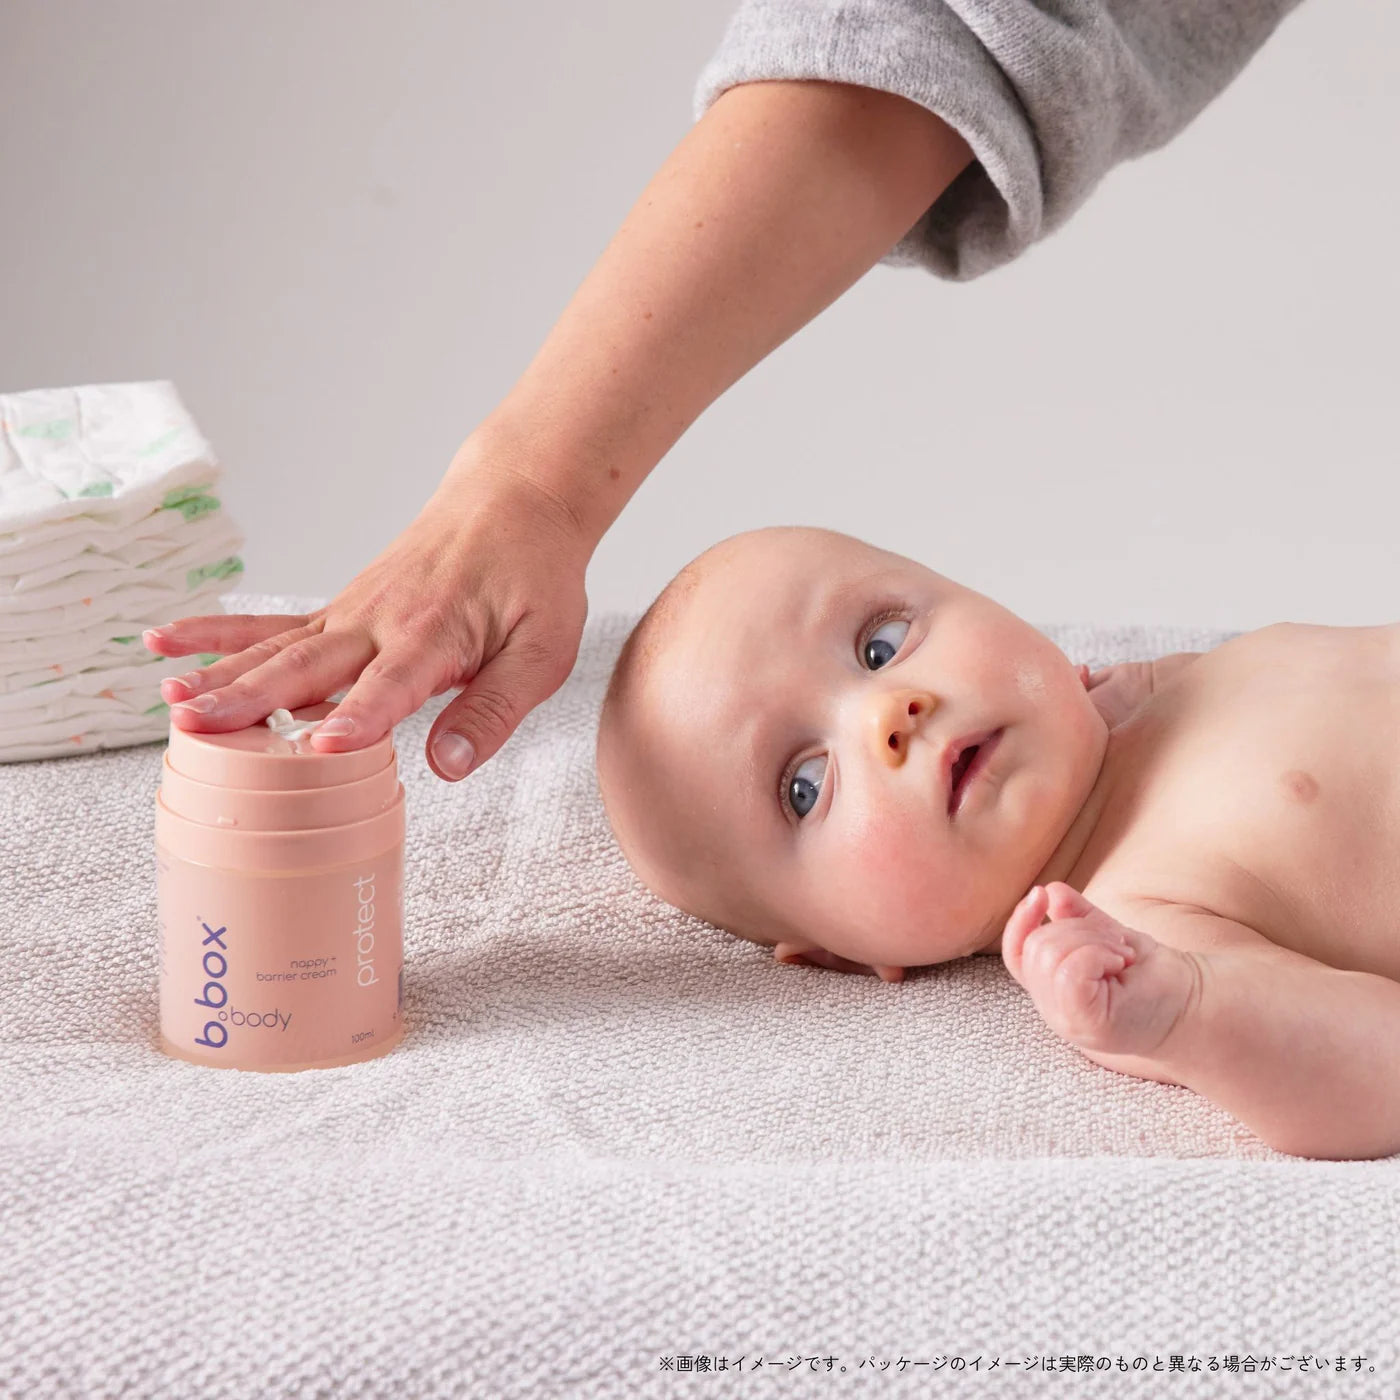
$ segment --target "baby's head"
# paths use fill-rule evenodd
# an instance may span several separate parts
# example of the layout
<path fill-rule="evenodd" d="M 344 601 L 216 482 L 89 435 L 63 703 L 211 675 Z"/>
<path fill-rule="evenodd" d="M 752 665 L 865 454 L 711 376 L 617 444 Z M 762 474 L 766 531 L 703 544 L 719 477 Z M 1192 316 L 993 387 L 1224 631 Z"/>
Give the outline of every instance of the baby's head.
<path fill-rule="evenodd" d="M 597 739 L 597 778 L 611 827 L 639 879 L 662 899 L 737 935 L 774 948 L 774 957 L 899 980 L 904 969 L 997 949 L 1002 928 L 1020 897 L 1043 875 L 1080 814 L 1100 772 L 1109 734 L 1078 670 L 1047 637 L 995 602 L 913 561 L 835 531 L 779 526 L 733 535 L 694 559 L 659 595 L 622 647 L 602 708 Z M 950 810 L 950 769 L 958 743 L 996 732 L 995 742 L 955 812 Z"/>

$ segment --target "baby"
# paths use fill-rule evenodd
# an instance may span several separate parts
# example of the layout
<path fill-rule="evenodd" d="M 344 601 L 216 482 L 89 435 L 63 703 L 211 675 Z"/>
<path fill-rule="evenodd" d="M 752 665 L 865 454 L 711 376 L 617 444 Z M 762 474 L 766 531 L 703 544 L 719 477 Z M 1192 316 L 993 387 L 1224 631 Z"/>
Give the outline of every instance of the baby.
<path fill-rule="evenodd" d="M 1280 623 L 1237 637 L 1208 653 L 1165 658 L 1119 724 L 1090 697 L 1090 676 L 1041 633 L 993 601 L 911 560 L 830 530 L 777 527 L 738 534 L 701 554 L 659 596 L 623 645 L 599 719 L 596 773 L 610 824 L 637 876 L 662 899 L 790 960 L 899 981 L 907 968 L 997 951 L 1052 1029 L 1101 1066 L 1189 1088 L 1217 1102 L 1278 1151 L 1307 1156 L 1365 1159 L 1400 1152 L 1400 623 L 1342 628 Z"/>

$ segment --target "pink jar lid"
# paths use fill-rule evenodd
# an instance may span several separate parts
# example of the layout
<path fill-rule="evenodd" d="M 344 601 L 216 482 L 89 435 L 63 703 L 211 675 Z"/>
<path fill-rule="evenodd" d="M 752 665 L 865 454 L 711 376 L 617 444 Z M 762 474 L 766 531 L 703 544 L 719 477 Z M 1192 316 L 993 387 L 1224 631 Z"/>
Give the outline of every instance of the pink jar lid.
<path fill-rule="evenodd" d="M 262 723 L 238 730 L 219 733 L 199 733 L 177 728 L 172 721 L 166 758 L 174 772 L 202 783 L 232 788 L 283 791 L 337 786 L 362 780 L 395 763 L 392 731 L 367 748 L 339 753 L 322 753 L 312 748 L 307 735 L 290 741 Z M 321 720 L 336 707 L 329 701 L 292 711 L 295 721 Z"/>
<path fill-rule="evenodd" d="M 394 804 L 402 790 L 393 761 L 369 777 L 331 787 L 261 790 L 203 783 L 172 768 L 167 751 L 162 768 L 159 798 L 172 813 L 203 825 L 254 830 L 309 830 L 348 824 L 375 816 Z"/>
<path fill-rule="evenodd" d="M 189 820 L 170 810 L 157 791 L 155 806 L 155 837 L 157 849 L 192 864 L 260 874 L 307 874 L 314 870 L 333 868 L 371 858 L 403 843 L 405 832 L 404 796 L 400 785 L 392 806 L 372 817 L 345 825 L 303 830 L 251 830 L 211 826 Z"/>

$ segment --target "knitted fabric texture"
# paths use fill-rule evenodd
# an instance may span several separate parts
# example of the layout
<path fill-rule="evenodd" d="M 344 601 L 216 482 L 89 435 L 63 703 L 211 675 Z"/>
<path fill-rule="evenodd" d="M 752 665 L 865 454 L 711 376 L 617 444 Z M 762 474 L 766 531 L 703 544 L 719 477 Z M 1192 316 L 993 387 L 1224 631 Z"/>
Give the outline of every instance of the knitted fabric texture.
<path fill-rule="evenodd" d="M 697 118 L 725 90 L 742 82 L 820 78 L 894 93 L 922 105 L 960 132 L 976 157 L 885 260 L 917 264 L 948 280 L 969 280 L 1013 259 L 1067 220 L 1114 165 L 1162 146 L 1180 132 L 1240 71 L 1299 0 L 1163 0 L 1145 5 L 1138 0 L 817 0 L 743 0 L 698 82 L 694 98 Z"/>
<path fill-rule="evenodd" d="M 163 749 L 152 745 L 9 765 L 0 779 L 0 1396 L 228 1400 L 298 1397 L 634 1397 L 731 1393 L 750 1376 L 679 1374 L 701 1356 L 788 1367 L 793 1357 L 837 1355 L 846 1372 L 752 1378 L 783 1395 L 924 1394 L 988 1394 L 969 1359 L 1001 1357 L 1008 1395 L 1123 1396 L 1132 1373 L 1059 1374 L 1064 1355 L 1201 1359 L 1145 1383 L 1176 1398 L 1293 1394 L 1283 1381 L 1323 1384 L 1348 1398 L 1394 1395 L 1400 1159 L 1336 1164 L 1282 1156 L 1191 1090 L 1111 1073 L 1057 1038 L 995 956 L 922 969 L 900 984 L 775 963 L 770 953 L 666 907 L 638 883 L 613 840 L 596 790 L 592 747 L 603 688 L 632 616 L 590 618 L 574 674 L 477 773 L 450 786 L 428 771 L 422 750 L 435 702 L 396 730 L 407 803 L 404 1042 L 381 1060 L 284 1076 L 196 1067 L 156 1049 L 158 955 L 152 814 Z M 1213 647 L 1228 635 L 1187 628 L 1047 627 L 1072 662 L 1090 664 Z M 1363 1353 L 1363 1371 L 1345 1375 L 1213 1374 L 1205 1357 Z M 224 600 L 232 612 L 303 612 L 313 601 L 245 595 Z"/>

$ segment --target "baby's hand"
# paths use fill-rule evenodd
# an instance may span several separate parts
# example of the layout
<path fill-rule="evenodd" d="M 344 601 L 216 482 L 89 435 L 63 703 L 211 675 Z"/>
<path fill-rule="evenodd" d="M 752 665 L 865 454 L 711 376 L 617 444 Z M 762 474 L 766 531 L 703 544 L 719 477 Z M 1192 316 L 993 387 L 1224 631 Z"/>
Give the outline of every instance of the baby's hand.
<path fill-rule="evenodd" d="M 1043 1018 L 1059 1036 L 1080 1048 L 1111 1054 L 1149 1056 L 1158 1050 L 1190 1003 L 1197 977 L 1191 956 L 1117 921 L 1062 881 L 1034 887 L 1006 922 L 1001 942 L 1002 957 L 1012 976 L 1027 989 Z"/>
<path fill-rule="evenodd" d="M 1076 668 L 1092 702 L 1104 719 L 1108 728 L 1113 729 L 1128 719 L 1151 697 L 1162 690 L 1203 653 L 1186 652 L 1170 654 L 1154 660 L 1117 663 L 1090 673 L 1087 666 L 1081 664 Z"/>
<path fill-rule="evenodd" d="M 1115 664 L 1091 673 L 1086 665 L 1080 665 L 1076 668 L 1092 702 L 1103 718 L 1109 730 L 1115 728 L 1137 710 L 1152 694 L 1151 662 L 1126 662 Z"/>

